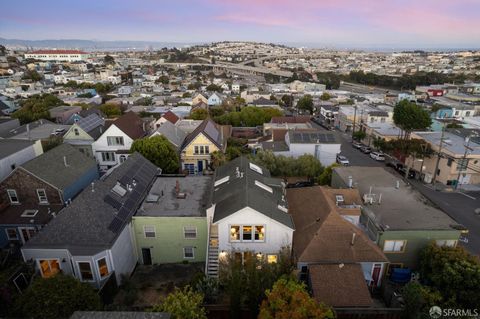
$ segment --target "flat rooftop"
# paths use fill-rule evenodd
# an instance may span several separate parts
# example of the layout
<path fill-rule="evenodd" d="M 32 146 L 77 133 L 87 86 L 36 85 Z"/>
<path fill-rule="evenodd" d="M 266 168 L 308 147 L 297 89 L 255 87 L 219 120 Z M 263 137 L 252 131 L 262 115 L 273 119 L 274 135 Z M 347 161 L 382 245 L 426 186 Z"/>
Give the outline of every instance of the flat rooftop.
<path fill-rule="evenodd" d="M 212 178 L 209 176 L 189 176 L 181 177 L 158 177 L 154 183 L 149 193 L 143 203 L 141 209 L 140 208 L 135 216 L 176 217 L 202 217 L 206 216 L 206 209 L 211 205 L 212 199 Z M 185 194 L 185 198 L 178 198 L 183 196 L 177 196 L 177 182 L 178 182 L 180 194 Z"/>
<path fill-rule="evenodd" d="M 442 211 L 436 208 L 422 195 L 410 186 L 406 184 L 400 176 L 396 176 L 387 171 L 384 167 L 358 167 L 351 166 L 334 168 L 334 172 L 342 179 L 344 184 L 348 185 L 349 176 L 352 176 L 353 186 L 358 189 L 362 198 L 369 193 L 374 200 L 373 204 L 363 204 L 362 210 L 368 214 L 374 214 L 370 216 L 381 228 L 393 230 L 445 230 L 454 229 L 450 227 L 459 224 Z M 399 187 L 396 187 L 398 181 Z"/>

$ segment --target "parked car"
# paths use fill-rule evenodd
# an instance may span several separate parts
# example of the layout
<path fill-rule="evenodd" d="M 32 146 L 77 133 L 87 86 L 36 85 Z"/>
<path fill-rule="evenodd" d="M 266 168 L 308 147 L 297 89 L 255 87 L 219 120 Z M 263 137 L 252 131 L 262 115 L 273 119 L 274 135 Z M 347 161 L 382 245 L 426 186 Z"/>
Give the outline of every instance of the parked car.
<path fill-rule="evenodd" d="M 363 147 L 364 145 L 362 143 L 355 141 L 353 141 L 352 144 L 353 147 L 359 149 Z"/>
<path fill-rule="evenodd" d="M 362 146 L 360 149 L 360 151 L 366 154 L 370 154 L 372 151 L 372 149 L 370 147 L 366 146 Z"/>
<path fill-rule="evenodd" d="M 370 157 L 378 161 L 385 161 L 385 157 L 383 153 L 377 152 L 371 152 L 370 155 Z"/>
<path fill-rule="evenodd" d="M 346 166 L 350 165 L 349 164 L 349 161 L 347 157 L 343 156 L 344 155 L 337 154 L 336 158 L 336 162 L 339 164 Z"/>

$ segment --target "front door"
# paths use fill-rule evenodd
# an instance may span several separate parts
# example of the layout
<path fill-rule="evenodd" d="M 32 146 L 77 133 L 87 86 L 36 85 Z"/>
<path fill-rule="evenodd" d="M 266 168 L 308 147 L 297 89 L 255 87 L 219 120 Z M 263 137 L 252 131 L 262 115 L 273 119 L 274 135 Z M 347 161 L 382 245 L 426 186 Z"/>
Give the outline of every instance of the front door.
<path fill-rule="evenodd" d="M 371 288 L 372 286 L 374 288 L 378 286 L 380 278 L 380 273 L 382 266 L 381 264 L 374 264 L 373 268 L 372 277 Z"/>
<path fill-rule="evenodd" d="M 203 160 L 199 160 L 197 163 L 198 168 L 198 172 L 202 172 L 203 170 Z"/>
<path fill-rule="evenodd" d="M 142 248 L 142 252 L 143 262 L 144 265 L 151 265 L 152 263 L 151 255 L 151 251 L 150 248 Z"/>

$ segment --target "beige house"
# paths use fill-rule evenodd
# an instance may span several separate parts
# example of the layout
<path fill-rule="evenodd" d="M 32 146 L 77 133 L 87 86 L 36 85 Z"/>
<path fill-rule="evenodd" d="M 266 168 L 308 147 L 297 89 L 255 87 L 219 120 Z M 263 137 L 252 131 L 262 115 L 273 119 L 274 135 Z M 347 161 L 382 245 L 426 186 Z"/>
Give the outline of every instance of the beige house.
<path fill-rule="evenodd" d="M 401 133 L 400 129 L 392 123 L 362 123 L 360 129 L 366 133 L 366 137 L 362 141 L 362 143 L 369 146 L 373 146 L 374 141 L 377 139 L 383 139 L 387 141 L 398 139 Z"/>
<path fill-rule="evenodd" d="M 202 102 L 206 104 L 208 103 L 208 99 L 200 93 L 196 95 L 192 100 L 192 105 L 197 105 L 197 104 Z"/>
<path fill-rule="evenodd" d="M 435 154 L 429 158 L 417 159 L 410 157 L 407 159 L 406 163 L 416 170 L 422 173 L 422 178 L 425 182 L 429 183 L 433 181 L 434 174 L 436 173 L 436 181 L 449 186 L 454 186 L 458 183 L 459 187 L 466 184 L 480 184 L 480 170 L 477 168 L 480 167 L 480 144 L 470 139 L 468 142 L 458 131 L 452 130 L 444 133 L 440 159 L 437 171 L 435 173 L 435 168 L 438 158 Z M 412 134 L 411 138 L 421 139 L 427 142 L 433 150 L 436 155 L 439 151 L 442 132 L 417 132 Z"/>

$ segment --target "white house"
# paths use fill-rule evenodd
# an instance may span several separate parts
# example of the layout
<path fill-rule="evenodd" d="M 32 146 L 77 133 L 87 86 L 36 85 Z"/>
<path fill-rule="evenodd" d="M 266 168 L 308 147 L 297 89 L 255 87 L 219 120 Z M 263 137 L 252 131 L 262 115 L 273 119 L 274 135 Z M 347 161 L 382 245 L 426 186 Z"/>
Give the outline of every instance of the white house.
<path fill-rule="evenodd" d="M 232 87 L 231 89 L 233 93 L 240 93 L 240 84 L 238 83 L 234 83 L 233 82 Z"/>
<path fill-rule="evenodd" d="M 135 213 L 148 193 L 155 179 L 159 169 L 136 152 L 124 163 L 115 169 L 105 178 L 94 183 L 79 194 L 72 203 L 61 211 L 47 226 L 42 229 L 22 247 L 22 254 L 25 261 L 33 260 L 37 270 L 42 277 L 47 278 L 52 276 L 61 271 L 65 274 L 74 276 L 83 282 L 87 282 L 100 289 L 108 280 L 115 279 L 117 283 L 121 285 L 122 275 L 129 276 L 133 272 L 138 260 L 137 252 L 133 239 L 134 235 L 131 223 L 131 218 Z M 128 191 L 131 187 L 136 191 Z"/>
<path fill-rule="evenodd" d="M 108 169 L 126 160 L 128 156 L 132 144 L 134 140 L 141 138 L 145 136 L 145 131 L 144 124 L 140 117 L 133 112 L 128 112 L 114 121 L 92 145 L 94 155 L 101 169 Z"/>
<path fill-rule="evenodd" d="M 15 168 L 36 157 L 43 154 L 43 150 L 42 145 L 40 140 L 32 141 L 28 140 L 8 139 L 0 139 L 0 182 L 11 173 Z"/>
<path fill-rule="evenodd" d="M 257 258 L 264 258 L 269 262 L 276 262 L 280 251 L 291 248 L 294 228 L 293 220 L 288 212 L 287 205 L 284 194 L 284 185 L 280 179 L 271 178 L 269 171 L 249 161 L 244 157 L 240 157 L 218 168 L 215 173 L 213 204 L 207 211 L 207 220 L 209 224 L 209 242 L 206 271 L 208 276 L 216 276 L 220 259 L 232 254 L 238 260 L 243 261 L 254 254 Z"/>
<path fill-rule="evenodd" d="M 208 98 L 208 103 L 206 103 L 210 106 L 216 106 L 221 104 L 223 100 L 222 96 L 219 93 L 215 92 Z"/>

